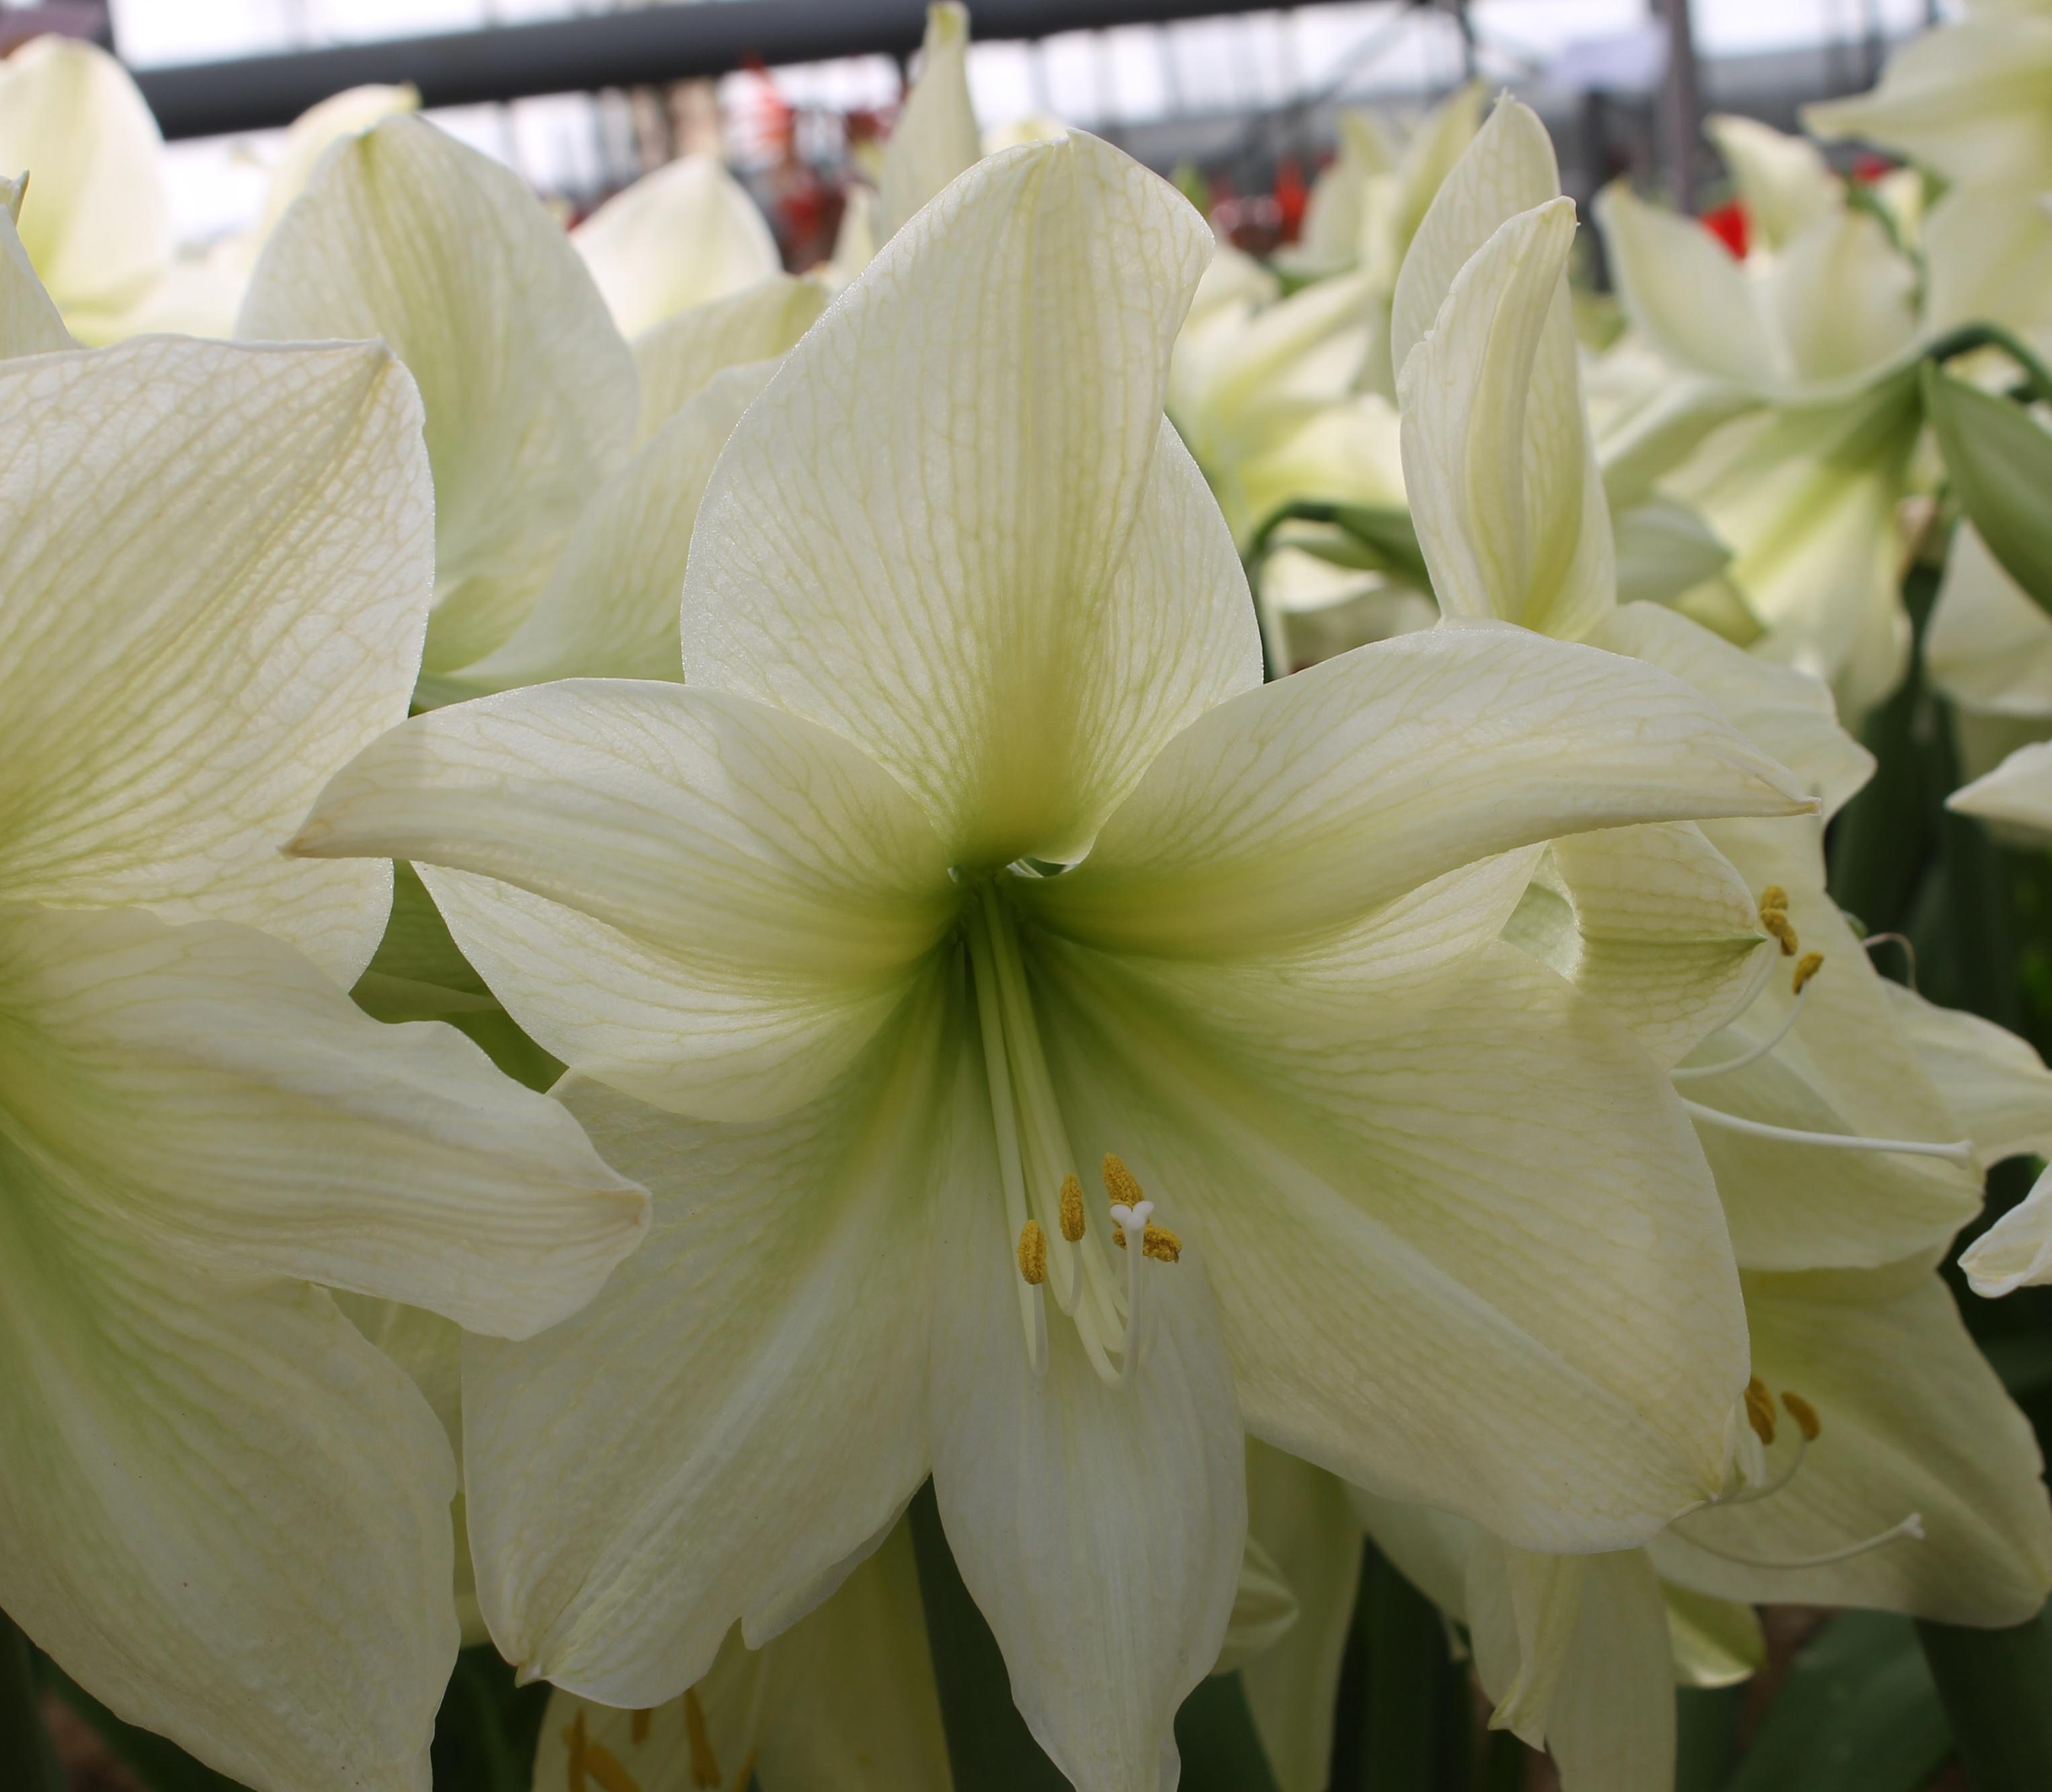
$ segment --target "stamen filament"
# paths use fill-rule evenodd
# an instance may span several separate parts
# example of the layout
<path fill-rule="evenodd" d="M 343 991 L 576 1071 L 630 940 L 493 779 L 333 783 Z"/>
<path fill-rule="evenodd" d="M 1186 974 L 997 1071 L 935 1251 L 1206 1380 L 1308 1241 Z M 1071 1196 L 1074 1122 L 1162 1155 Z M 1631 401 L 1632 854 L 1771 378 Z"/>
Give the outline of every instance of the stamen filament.
<path fill-rule="evenodd" d="M 1921 1513 L 1912 1512 L 1896 1524 L 1873 1536 L 1842 1547 L 1809 1556 L 1773 1559 L 1755 1557 L 1717 1547 L 1678 1531 L 1679 1519 L 1670 1527 L 1690 1547 L 1738 1565 L 1772 1570 L 1799 1570 L 1829 1567 L 1878 1549 L 1900 1539 L 1922 1540 L 1925 1535 Z"/>
<path fill-rule="evenodd" d="M 1784 1020 L 1766 1040 L 1735 1057 L 1709 1065 L 1677 1067 L 1670 1072 L 1670 1079 L 1676 1081 L 1691 1080 L 1721 1075 L 1747 1067 L 1771 1053 L 1785 1039 L 1796 1024 L 1808 993 L 1807 986 L 1798 993 Z"/>
<path fill-rule="evenodd" d="M 1973 1149 L 1970 1140 L 1944 1143 L 1897 1140 L 1810 1131 L 1747 1120 L 1684 1098 L 1682 1104 L 1695 1120 L 1713 1127 L 1777 1142 L 1821 1147 L 1939 1158 L 1971 1168 Z"/>

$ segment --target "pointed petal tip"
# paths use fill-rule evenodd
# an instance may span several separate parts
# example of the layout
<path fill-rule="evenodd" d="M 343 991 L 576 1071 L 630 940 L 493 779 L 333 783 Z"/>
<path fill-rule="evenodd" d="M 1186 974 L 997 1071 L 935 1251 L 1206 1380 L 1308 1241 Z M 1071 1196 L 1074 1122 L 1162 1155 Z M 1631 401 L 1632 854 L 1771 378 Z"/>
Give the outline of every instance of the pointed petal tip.
<path fill-rule="evenodd" d="M 515 1665 L 515 1688 L 524 1688 L 542 1680 L 545 1676 L 544 1670 L 538 1665 L 531 1662 Z"/>

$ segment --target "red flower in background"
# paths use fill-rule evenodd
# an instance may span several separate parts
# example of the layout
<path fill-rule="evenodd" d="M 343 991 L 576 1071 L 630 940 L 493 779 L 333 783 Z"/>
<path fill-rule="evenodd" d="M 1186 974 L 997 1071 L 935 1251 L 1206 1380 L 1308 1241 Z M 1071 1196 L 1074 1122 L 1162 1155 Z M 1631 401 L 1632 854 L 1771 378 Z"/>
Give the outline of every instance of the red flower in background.
<path fill-rule="evenodd" d="M 1749 214 L 1742 202 L 1733 199 L 1702 214 L 1699 222 L 1713 236 L 1718 239 L 1735 258 L 1743 259 L 1748 253 L 1750 228 Z"/>
<path fill-rule="evenodd" d="M 1280 237 L 1286 243 L 1298 240 L 1310 193 L 1299 165 L 1294 159 L 1284 159 L 1278 167 L 1274 190 Z"/>

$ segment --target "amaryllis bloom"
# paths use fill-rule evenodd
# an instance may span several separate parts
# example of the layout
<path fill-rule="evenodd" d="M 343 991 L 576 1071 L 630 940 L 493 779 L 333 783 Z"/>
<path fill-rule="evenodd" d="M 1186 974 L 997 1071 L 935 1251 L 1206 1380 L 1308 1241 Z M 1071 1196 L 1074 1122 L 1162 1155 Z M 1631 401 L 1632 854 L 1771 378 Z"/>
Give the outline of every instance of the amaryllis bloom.
<path fill-rule="evenodd" d="M 413 382 L 376 344 L 258 349 L 157 337 L 97 352 L 73 350 L 0 213 L 1 349 L 0 533 L 0 1606 L 97 1699 L 262 1792 L 425 1792 L 433 1717 L 456 1649 L 450 1510 L 456 1463 L 428 1402 L 339 1311 L 328 1288 L 398 1300 L 504 1336 L 543 1329 L 585 1300 L 644 1229 L 647 1197 L 605 1167 L 563 1108 L 500 1076 L 478 1049 L 445 1026 L 378 1025 L 343 993 L 377 947 L 391 897 L 385 867 L 309 867 L 278 849 L 330 771 L 405 715 L 421 649 L 431 576 L 431 499 Z"/>
<path fill-rule="evenodd" d="M 656 1231 L 597 1305 L 530 1346 L 467 1345 L 465 1445 L 481 1604 L 500 1648 L 527 1672 L 610 1704 L 660 1706 L 703 1676 L 732 1623 L 759 1645 L 816 1603 L 887 1529 L 928 1473 L 963 1577 L 997 1635 L 1024 1716 L 1060 1768 L 1088 1792 L 1173 1782 L 1173 1712 L 1218 1656 L 1243 1555 L 1243 1425 L 1358 1480 L 1467 1512 L 1532 1547 L 1621 1547 L 1717 1490 L 1745 1367 L 1736 1284 L 1712 1188 L 1678 1101 L 1624 1031 L 1557 974 L 1498 939 L 1541 841 L 1576 830 L 1717 813 L 1790 814 L 1807 800 L 1675 680 L 1619 658 L 1487 622 L 1404 637 L 1264 688 L 1247 586 L 1217 507 L 1161 410 L 1169 352 L 1212 240 L 1173 190 L 1104 143 L 1079 135 L 988 158 L 913 219 L 793 353 L 738 425 L 706 494 L 683 596 L 684 685 L 570 680 L 448 708 L 395 729 L 335 779 L 296 841 L 300 853 L 414 861 L 465 952 L 524 1027 L 572 1068 L 559 1092 L 619 1167 L 656 1186 Z"/>

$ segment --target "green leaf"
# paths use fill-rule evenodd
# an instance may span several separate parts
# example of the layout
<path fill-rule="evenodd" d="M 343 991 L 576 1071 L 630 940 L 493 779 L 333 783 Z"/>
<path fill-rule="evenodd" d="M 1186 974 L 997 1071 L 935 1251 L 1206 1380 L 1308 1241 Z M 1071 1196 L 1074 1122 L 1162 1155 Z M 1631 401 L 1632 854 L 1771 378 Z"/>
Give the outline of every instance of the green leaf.
<path fill-rule="evenodd" d="M 1727 1792 L 1916 1792 L 1952 1751 L 1952 1731 L 1910 1619 L 1890 1614 L 1848 1611 L 1829 1621 L 1802 1652 L 1768 1710 Z"/>
<path fill-rule="evenodd" d="M 2044 1610 L 2025 1625 L 1985 1631 L 1923 1621 L 1916 1626 L 1926 1659 L 1956 1736 L 1974 1792 L 2039 1792 L 2052 1784 L 2052 1618 Z"/>
<path fill-rule="evenodd" d="M 1251 552 L 1257 556 L 1271 545 L 1280 526 L 1290 521 L 1325 525 L 1338 533 L 1316 536 L 1292 533 L 1287 543 L 1344 568 L 1381 572 L 1430 593 L 1430 580 L 1408 510 L 1402 508 L 1305 501 L 1286 505 L 1267 520 L 1256 536 Z"/>
<path fill-rule="evenodd" d="M 1924 402 L 1960 504 L 1997 559 L 2040 606 L 2052 613 L 2052 437 L 2022 406 L 1982 391 L 1927 362 L 1922 371 Z"/>

